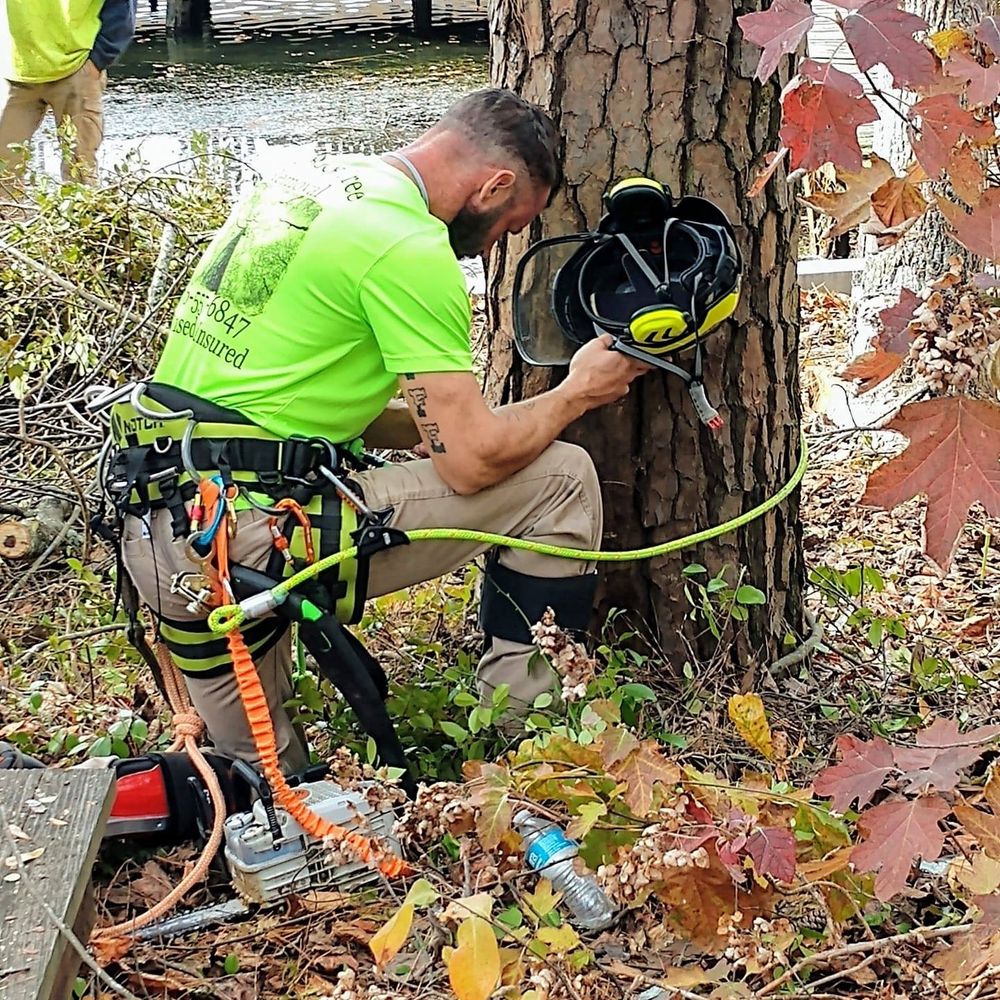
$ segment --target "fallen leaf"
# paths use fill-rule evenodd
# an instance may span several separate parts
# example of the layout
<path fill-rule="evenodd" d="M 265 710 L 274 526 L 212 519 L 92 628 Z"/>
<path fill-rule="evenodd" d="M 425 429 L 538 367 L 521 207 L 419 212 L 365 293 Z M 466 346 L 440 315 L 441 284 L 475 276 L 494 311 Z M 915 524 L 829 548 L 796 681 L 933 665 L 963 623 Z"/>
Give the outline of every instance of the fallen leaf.
<path fill-rule="evenodd" d="M 607 807 L 603 802 L 594 801 L 581 804 L 577 810 L 578 815 L 572 818 L 566 829 L 566 833 L 569 838 L 576 840 L 582 840 L 600 819 L 607 814 Z"/>
<path fill-rule="evenodd" d="M 830 161 L 850 171 L 859 171 L 862 166 L 862 155 L 857 135 L 857 127 L 880 120 L 878 112 L 864 93 L 862 86 L 854 77 L 837 69 L 831 64 L 822 64 L 806 58 L 802 63 L 799 74 L 785 89 L 782 95 L 783 119 L 779 140 L 790 149 L 790 169 L 815 170 Z"/>
<path fill-rule="evenodd" d="M 749 836 L 746 846 L 746 851 L 753 860 L 756 873 L 761 876 L 768 876 L 780 882 L 789 883 L 793 882 L 796 874 L 796 844 L 793 832 L 787 828 L 770 826 L 759 827 Z"/>
<path fill-rule="evenodd" d="M 402 947 L 409 935 L 412 925 L 415 909 L 413 903 L 404 901 L 399 908 L 369 941 L 369 947 L 378 966 L 382 967 L 394 957 Z"/>
<path fill-rule="evenodd" d="M 972 747 L 982 747 L 1000 737 L 1000 725 L 982 726 L 962 734 L 955 720 L 945 717 L 937 718 L 930 726 L 916 733 L 917 746 L 941 748 Z"/>
<path fill-rule="evenodd" d="M 773 760 L 775 755 L 771 731 L 767 720 L 763 703 L 758 694 L 750 693 L 745 695 L 735 694 L 728 699 L 728 714 L 741 738 L 750 746 L 769 760 Z"/>
<path fill-rule="evenodd" d="M 500 955 L 497 940 L 489 923 L 479 916 L 468 917 L 459 927 L 457 934 L 457 945 L 451 952 L 446 960 L 451 986 L 458 1000 L 488 1000 L 499 982 L 501 971 Z"/>
<path fill-rule="evenodd" d="M 1000 263 L 1000 188 L 991 188 L 983 196 L 979 203 L 970 214 L 956 204 L 943 197 L 938 199 L 938 207 L 954 230 L 955 239 L 975 254 Z"/>
<path fill-rule="evenodd" d="M 946 834 L 938 824 L 952 809 L 939 795 L 912 799 L 895 798 L 885 801 L 861 814 L 857 824 L 867 837 L 853 849 L 851 859 L 857 870 L 863 872 L 876 871 L 875 896 L 884 903 L 906 888 L 911 868 L 916 859 L 935 860 L 940 856 Z"/>
<path fill-rule="evenodd" d="M 931 965 L 942 970 L 946 984 L 955 985 L 972 980 L 988 966 L 1000 964 L 1000 896 L 989 895 L 976 897 L 972 902 L 980 910 L 970 930 L 953 938 L 950 946 L 944 951 L 932 956 L 930 960 Z"/>
<path fill-rule="evenodd" d="M 511 829 L 512 811 L 509 795 L 509 775 L 505 770 L 494 765 L 484 765 L 481 778 L 482 784 L 472 793 L 472 802 L 479 810 L 476 822 L 476 829 L 483 846 L 490 851 L 498 845 L 503 835 Z"/>
<path fill-rule="evenodd" d="M 882 326 L 882 332 L 879 336 L 879 343 L 885 351 L 904 356 L 908 353 L 913 334 L 907 329 L 917 308 L 922 302 L 921 297 L 908 288 L 901 288 L 898 303 L 880 311 L 879 316 Z"/>
<path fill-rule="evenodd" d="M 842 30 L 860 69 L 867 72 L 880 63 L 888 68 L 897 86 L 911 89 L 932 83 L 938 74 L 938 67 L 933 55 L 923 44 L 914 40 L 915 33 L 928 31 L 928 24 L 924 19 L 899 8 L 899 0 L 870 0 L 844 18 Z"/>
<path fill-rule="evenodd" d="M 853 850 L 853 846 L 846 846 L 837 850 L 827 857 L 822 859 L 803 863 L 798 866 L 798 872 L 806 882 L 810 883 L 828 880 L 831 876 L 846 869 L 850 861 L 850 856 Z"/>
<path fill-rule="evenodd" d="M 988 813 L 975 808 L 963 799 L 958 799 L 953 807 L 955 816 L 965 829 L 979 844 L 982 849 L 993 859 L 1000 861 L 1000 817 L 992 813 Z"/>
<path fill-rule="evenodd" d="M 540 919 L 544 918 L 555 909 L 562 897 L 562 893 L 553 893 L 550 879 L 541 878 L 533 891 L 524 895 L 524 902 L 535 915 Z"/>
<path fill-rule="evenodd" d="M 599 740 L 599 744 L 601 759 L 607 769 L 627 756 L 639 746 L 639 740 L 627 729 L 623 727 L 614 727 L 602 734 Z"/>
<path fill-rule="evenodd" d="M 948 871 L 949 882 L 977 895 L 987 895 L 995 892 L 1000 886 L 1000 860 L 992 858 L 984 852 L 977 852 L 970 861 L 961 857 L 952 861 Z"/>
<path fill-rule="evenodd" d="M 890 163 L 873 154 L 870 166 L 866 166 L 855 173 L 838 167 L 835 171 L 837 181 L 846 187 L 845 191 L 833 193 L 818 191 L 803 199 L 818 210 L 836 219 L 837 223 L 828 236 L 835 238 L 861 225 L 869 219 L 873 209 L 873 195 L 896 177 Z M 900 183 L 906 183 L 899 177 Z"/>
<path fill-rule="evenodd" d="M 451 900 L 441 915 L 442 922 L 457 926 L 471 916 L 476 916 L 488 922 L 491 918 L 493 907 L 496 901 L 494 897 L 485 891 L 469 896 Z"/>
<path fill-rule="evenodd" d="M 848 381 L 858 381 L 857 393 L 863 394 L 875 388 L 898 370 L 904 359 L 903 355 L 888 352 L 877 344 L 874 350 L 866 353 L 851 361 L 839 374 L 839 378 Z"/>
<path fill-rule="evenodd" d="M 771 7 L 764 11 L 742 15 L 736 19 L 747 40 L 761 47 L 763 51 L 756 72 L 757 79 L 764 82 L 773 74 L 783 57 L 795 53 L 815 22 L 816 18 L 810 7 L 799 0 L 775 0 Z"/>
<path fill-rule="evenodd" d="M 536 934 L 536 938 L 546 944 L 551 952 L 559 954 L 564 954 L 578 947 L 581 943 L 579 935 L 571 925 L 565 923 L 557 927 L 541 927 Z"/>
<path fill-rule="evenodd" d="M 925 535 L 926 552 L 946 571 L 971 507 L 976 501 L 982 504 L 988 516 L 1000 516 L 1000 410 L 995 404 L 963 397 L 942 397 L 904 406 L 886 428 L 908 436 L 910 442 L 907 449 L 878 468 L 870 476 L 861 504 L 889 510 L 920 494 L 926 495 Z"/>
<path fill-rule="evenodd" d="M 636 818 L 644 818 L 649 815 L 655 796 L 657 785 L 672 786 L 680 780 L 681 772 L 677 765 L 663 756 L 654 741 L 644 741 L 639 747 L 610 771 L 615 779 L 626 784 L 623 800 Z"/>
<path fill-rule="evenodd" d="M 12 838 L 20 840 L 30 840 L 30 838 L 21 827 L 13 823 L 9 823 L 7 827 L 8 832 Z"/>
<path fill-rule="evenodd" d="M 11 872 L 4 875 L 2 880 L 9 883 L 14 883 L 20 880 L 21 876 L 19 872 Z"/>
<path fill-rule="evenodd" d="M 994 63 L 989 67 L 984 67 L 965 52 L 956 52 L 951 54 L 943 68 L 946 76 L 966 81 L 968 85 L 964 95 L 970 106 L 991 106 L 1000 94 L 1000 63 Z"/>
<path fill-rule="evenodd" d="M 995 136 L 992 124 L 980 121 L 961 105 L 956 95 L 946 94 L 926 98 L 913 105 L 908 112 L 911 121 L 920 120 L 920 133 L 910 130 L 911 143 L 918 160 L 932 180 L 939 179 L 942 172 L 948 169 L 952 155 L 964 136 L 974 142 L 987 142 Z"/>
<path fill-rule="evenodd" d="M 814 789 L 817 795 L 831 798 L 833 810 L 843 813 L 856 798 L 859 810 L 869 803 L 875 793 L 882 785 L 886 777 L 894 768 L 892 749 L 882 737 L 876 736 L 870 741 L 864 741 L 850 734 L 838 737 L 837 746 L 842 759 L 840 763 L 826 768 L 818 775 L 814 783 Z"/>

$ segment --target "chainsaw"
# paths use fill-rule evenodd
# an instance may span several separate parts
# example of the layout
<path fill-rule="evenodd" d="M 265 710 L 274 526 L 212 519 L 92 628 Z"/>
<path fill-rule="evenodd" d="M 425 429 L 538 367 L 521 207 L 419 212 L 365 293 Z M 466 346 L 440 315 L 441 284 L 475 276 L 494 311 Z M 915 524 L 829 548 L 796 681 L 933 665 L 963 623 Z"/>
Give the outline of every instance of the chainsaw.
<path fill-rule="evenodd" d="M 227 804 L 221 855 L 235 898 L 153 922 L 134 933 L 138 940 L 162 940 L 250 915 L 253 911 L 278 906 L 287 896 L 318 890 L 352 892 L 380 877 L 376 869 L 358 860 L 339 857 L 331 848 L 306 832 L 285 810 L 275 804 L 268 783 L 252 765 L 206 753 L 205 757 L 219 778 Z M 115 797 L 103 839 L 125 838 L 145 843 L 165 844 L 205 838 L 212 825 L 211 800 L 185 753 L 155 754 L 109 762 L 117 771 Z M 344 789 L 327 777 L 328 769 L 323 763 L 287 779 L 310 809 L 334 824 L 379 840 L 398 856 L 402 849 L 393 834 L 394 810 L 371 806 L 373 782 L 363 782 L 356 788 Z M 33 768 L 46 766 L 7 744 L 0 744 L 0 768 Z"/>

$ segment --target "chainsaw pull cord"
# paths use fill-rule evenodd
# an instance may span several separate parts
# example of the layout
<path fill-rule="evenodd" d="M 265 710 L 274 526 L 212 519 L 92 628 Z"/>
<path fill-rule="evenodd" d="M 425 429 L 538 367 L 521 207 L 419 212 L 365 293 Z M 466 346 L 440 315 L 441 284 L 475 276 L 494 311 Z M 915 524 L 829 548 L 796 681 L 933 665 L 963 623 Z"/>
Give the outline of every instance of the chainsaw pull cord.
<path fill-rule="evenodd" d="M 410 869 L 405 861 L 381 849 L 373 841 L 323 818 L 310 809 L 299 794 L 289 786 L 280 767 L 273 723 L 265 692 L 248 646 L 239 630 L 233 630 L 227 637 L 234 673 L 248 723 L 264 776 L 271 788 L 275 804 L 285 810 L 306 832 L 319 839 L 346 843 L 363 863 L 377 862 L 379 870 L 389 878 L 409 873 Z M 223 526 L 216 534 L 214 544 L 214 558 L 217 577 L 216 598 L 220 603 L 227 597 L 233 600 L 229 576 L 229 555 L 230 527 L 236 523 L 228 509 L 223 515 Z"/>

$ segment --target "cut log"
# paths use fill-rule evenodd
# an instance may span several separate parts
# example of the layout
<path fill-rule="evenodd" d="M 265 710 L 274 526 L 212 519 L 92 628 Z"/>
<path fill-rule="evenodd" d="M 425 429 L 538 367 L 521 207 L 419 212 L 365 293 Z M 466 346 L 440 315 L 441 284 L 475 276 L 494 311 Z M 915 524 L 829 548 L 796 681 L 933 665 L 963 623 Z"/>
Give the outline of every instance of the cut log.
<path fill-rule="evenodd" d="M 72 508 L 71 504 L 61 500 L 46 498 L 39 503 L 34 516 L 0 522 L 0 556 L 11 561 L 32 558 L 39 555 L 63 532 Z"/>

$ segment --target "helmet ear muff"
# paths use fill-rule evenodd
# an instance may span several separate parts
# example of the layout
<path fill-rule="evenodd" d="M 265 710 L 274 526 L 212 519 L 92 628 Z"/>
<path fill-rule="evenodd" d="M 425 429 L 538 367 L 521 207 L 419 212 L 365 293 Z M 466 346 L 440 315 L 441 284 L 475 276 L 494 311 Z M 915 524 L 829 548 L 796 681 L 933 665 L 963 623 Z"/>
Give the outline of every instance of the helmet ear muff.
<path fill-rule="evenodd" d="M 661 225 L 673 209 L 673 199 L 669 188 L 650 178 L 642 177 L 633 177 L 619 182 L 604 195 L 605 219 L 601 222 L 612 222 L 610 229 L 614 228 L 613 219 L 628 219 L 641 225 Z"/>
<path fill-rule="evenodd" d="M 681 349 L 693 343 L 696 337 L 691 316 L 682 310 L 668 305 L 654 305 L 638 310 L 633 316 L 627 329 L 634 343 L 650 354 L 667 354 Z"/>

